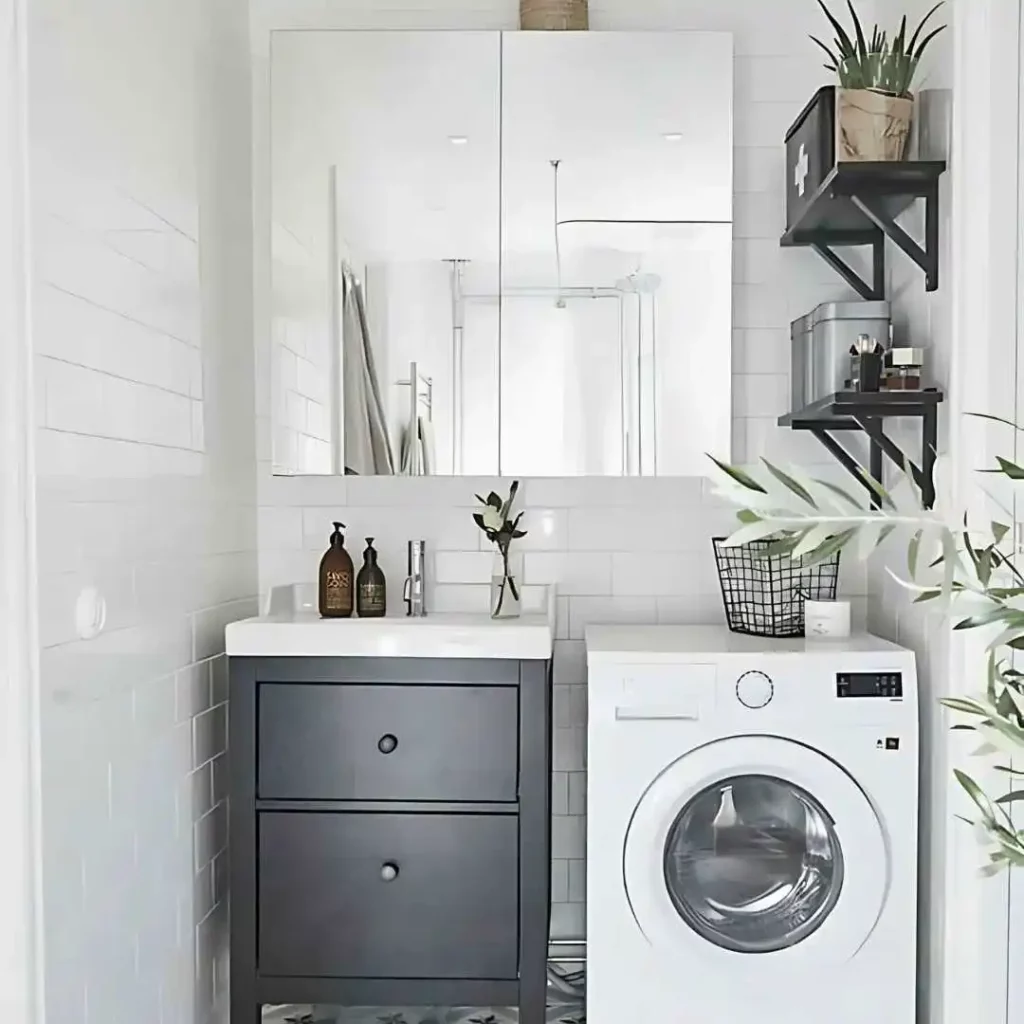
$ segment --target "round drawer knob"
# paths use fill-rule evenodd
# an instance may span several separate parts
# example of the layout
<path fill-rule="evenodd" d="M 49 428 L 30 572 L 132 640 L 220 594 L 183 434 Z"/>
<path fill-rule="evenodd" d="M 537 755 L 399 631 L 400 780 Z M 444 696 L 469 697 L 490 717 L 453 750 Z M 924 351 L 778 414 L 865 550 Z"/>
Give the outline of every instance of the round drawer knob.
<path fill-rule="evenodd" d="M 382 865 L 380 872 L 381 879 L 385 882 L 392 882 L 399 876 L 399 869 L 397 864 L 391 862 L 387 862 Z"/>
<path fill-rule="evenodd" d="M 386 734 L 379 739 L 378 744 L 378 748 L 381 753 L 386 755 L 391 753 L 397 748 L 398 742 L 397 738 L 391 734 Z"/>

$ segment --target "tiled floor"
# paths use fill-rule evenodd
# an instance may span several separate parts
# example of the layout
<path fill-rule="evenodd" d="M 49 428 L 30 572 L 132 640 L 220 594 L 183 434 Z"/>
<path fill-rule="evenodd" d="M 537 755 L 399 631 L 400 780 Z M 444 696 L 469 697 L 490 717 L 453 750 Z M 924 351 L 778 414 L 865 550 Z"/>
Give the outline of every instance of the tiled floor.
<path fill-rule="evenodd" d="M 496 1008 L 339 1008 L 315 1008 L 307 1013 L 306 1008 L 290 1008 L 285 1016 L 265 1014 L 263 1024 L 270 1024 L 279 1020 L 284 1024 L 518 1024 L 518 1011 L 514 1009 Z M 548 1024 L 585 1024 L 585 1014 L 581 1006 L 562 1005 L 548 1008 Z"/>
<path fill-rule="evenodd" d="M 498 1008 L 470 1009 L 445 1009 L 441 1008 L 409 1009 L 355 1009 L 343 1010 L 337 1017 L 338 1024 L 518 1024 L 518 1010 Z M 585 1024 L 585 1016 L 580 1008 L 563 1007 L 549 1007 L 548 1024 Z"/>

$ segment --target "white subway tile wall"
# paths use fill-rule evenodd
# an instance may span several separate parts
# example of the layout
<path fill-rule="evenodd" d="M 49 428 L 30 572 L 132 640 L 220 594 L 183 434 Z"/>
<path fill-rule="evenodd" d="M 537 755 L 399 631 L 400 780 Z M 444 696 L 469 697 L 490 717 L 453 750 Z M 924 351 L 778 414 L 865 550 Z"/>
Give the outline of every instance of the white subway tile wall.
<path fill-rule="evenodd" d="M 336 368 L 331 356 L 331 340 L 322 311 L 328 304 L 327 261 L 286 225 L 274 222 L 272 232 L 279 302 L 271 326 L 272 348 L 271 363 L 277 385 L 271 398 L 275 404 L 273 450 L 275 471 L 283 473 L 323 473 L 332 471 L 332 459 L 330 416 L 332 379 Z"/>
<path fill-rule="evenodd" d="M 696 480 L 530 479 L 524 486 L 529 534 L 522 544 L 526 584 L 557 583 L 559 590 L 555 663 L 553 937 L 574 938 L 584 933 L 586 672 L 582 639 L 586 623 L 716 623 L 724 619 L 708 538 L 729 529 L 733 515 Z M 806 33 L 820 29 L 818 10 L 804 0 L 759 4 L 744 0 L 590 0 L 592 29 L 703 29 L 735 33 L 734 390 L 734 459 L 747 463 L 765 457 L 810 466 L 843 479 L 815 440 L 776 427 L 776 418 L 789 407 L 789 322 L 822 301 L 854 297 L 813 253 L 778 247 L 785 220 L 783 133 L 824 78 Z M 369 479 L 282 479 L 269 476 L 267 405 L 270 387 L 260 385 L 260 588 L 314 578 L 334 518 L 345 520 L 356 556 L 362 536 L 374 536 L 389 583 L 389 613 L 400 613 L 407 539 L 425 538 L 431 555 L 431 607 L 438 611 L 484 610 L 490 563 L 486 545 L 470 519 L 473 492 L 496 481 Z M 257 0 L 253 5 L 255 132 L 266 107 L 267 31 L 274 28 L 515 28 L 516 0 L 426 0 L 422 3 L 345 0 L 297 5 L 289 0 Z M 854 600 L 858 622 L 865 621 L 865 574 L 859 565 L 843 572 L 842 591 Z M 266 293 L 266 249 L 257 236 L 257 292 Z M 267 202 L 265 172 L 256 167 L 256 210 Z M 269 346 L 258 319 L 256 329 L 261 352 Z M 298 512 L 302 518 L 302 542 L 296 541 Z"/>
<path fill-rule="evenodd" d="M 208 1024 L 227 1004 L 227 681 L 223 642 L 224 623 L 256 612 L 258 590 L 252 322 L 248 8 L 245 0 L 158 0 L 83 5 L 77 0 L 40 0 L 29 6 L 28 43 L 33 340 L 37 386 L 37 436 L 45 992 L 47 1019 L 72 1024 Z M 98 638 L 79 639 L 79 594 L 92 586 L 106 603 L 105 624 Z"/>

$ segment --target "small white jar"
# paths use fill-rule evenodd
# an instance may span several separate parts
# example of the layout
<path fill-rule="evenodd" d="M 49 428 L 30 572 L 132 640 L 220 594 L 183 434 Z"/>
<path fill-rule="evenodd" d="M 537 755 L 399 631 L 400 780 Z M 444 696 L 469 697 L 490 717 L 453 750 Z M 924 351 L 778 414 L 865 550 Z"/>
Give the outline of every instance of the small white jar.
<path fill-rule="evenodd" d="M 851 633 L 851 604 L 847 601 L 815 601 L 807 600 L 804 605 L 805 635 L 806 639 L 839 639 L 848 638 Z"/>

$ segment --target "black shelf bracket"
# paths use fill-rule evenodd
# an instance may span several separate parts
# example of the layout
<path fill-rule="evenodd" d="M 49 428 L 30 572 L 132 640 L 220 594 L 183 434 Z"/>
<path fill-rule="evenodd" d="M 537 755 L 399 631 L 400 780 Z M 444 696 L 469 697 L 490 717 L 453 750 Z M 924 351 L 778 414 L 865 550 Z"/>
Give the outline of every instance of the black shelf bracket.
<path fill-rule="evenodd" d="M 888 238 L 925 272 L 927 291 L 935 291 L 939 283 L 939 181 L 947 166 L 941 161 L 900 161 L 896 162 L 844 162 L 834 165 L 807 197 L 790 196 L 787 204 L 789 225 L 780 241 L 783 246 L 810 246 L 865 300 L 885 300 L 885 243 Z M 833 250 L 842 246 L 872 246 L 871 281 L 866 280 Z M 925 240 L 922 246 L 896 221 L 917 200 L 925 202 Z"/>
<path fill-rule="evenodd" d="M 827 263 L 866 301 L 883 301 L 885 297 L 885 254 L 884 237 L 881 232 L 876 232 L 870 242 L 872 246 L 872 284 L 868 284 L 861 276 L 833 251 L 829 244 L 827 235 L 819 242 L 812 242 L 810 247 Z"/>
<path fill-rule="evenodd" d="M 849 197 L 852 204 L 864 214 L 887 237 L 924 271 L 926 279 L 926 291 L 936 291 L 939 285 L 939 202 L 938 187 L 936 183 L 925 193 L 925 242 L 923 248 L 880 207 L 867 198 L 855 195 Z"/>
<path fill-rule="evenodd" d="M 935 502 L 934 469 L 937 452 L 938 404 L 944 399 L 940 391 L 929 390 L 920 392 L 889 392 L 873 393 L 839 392 L 798 412 L 779 417 L 779 425 L 810 431 L 840 464 L 868 489 L 872 507 L 880 507 L 880 497 L 870 481 L 883 485 L 883 464 L 886 457 L 903 472 L 909 472 L 920 490 L 924 508 L 932 508 Z M 915 463 L 884 430 L 884 418 L 920 418 L 922 427 L 921 464 Z M 870 440 L 869 465 L 866 469 L 836 435 L 851 431 L 863 432 Z"/>
<path fill-rule="evenodd" d="M 811 432 L 817 439 L 847 471 L 857 478 L 863 484 L 865 471 L 856 458 L 829 432 L 829 427 L 810 427 Z"/>

